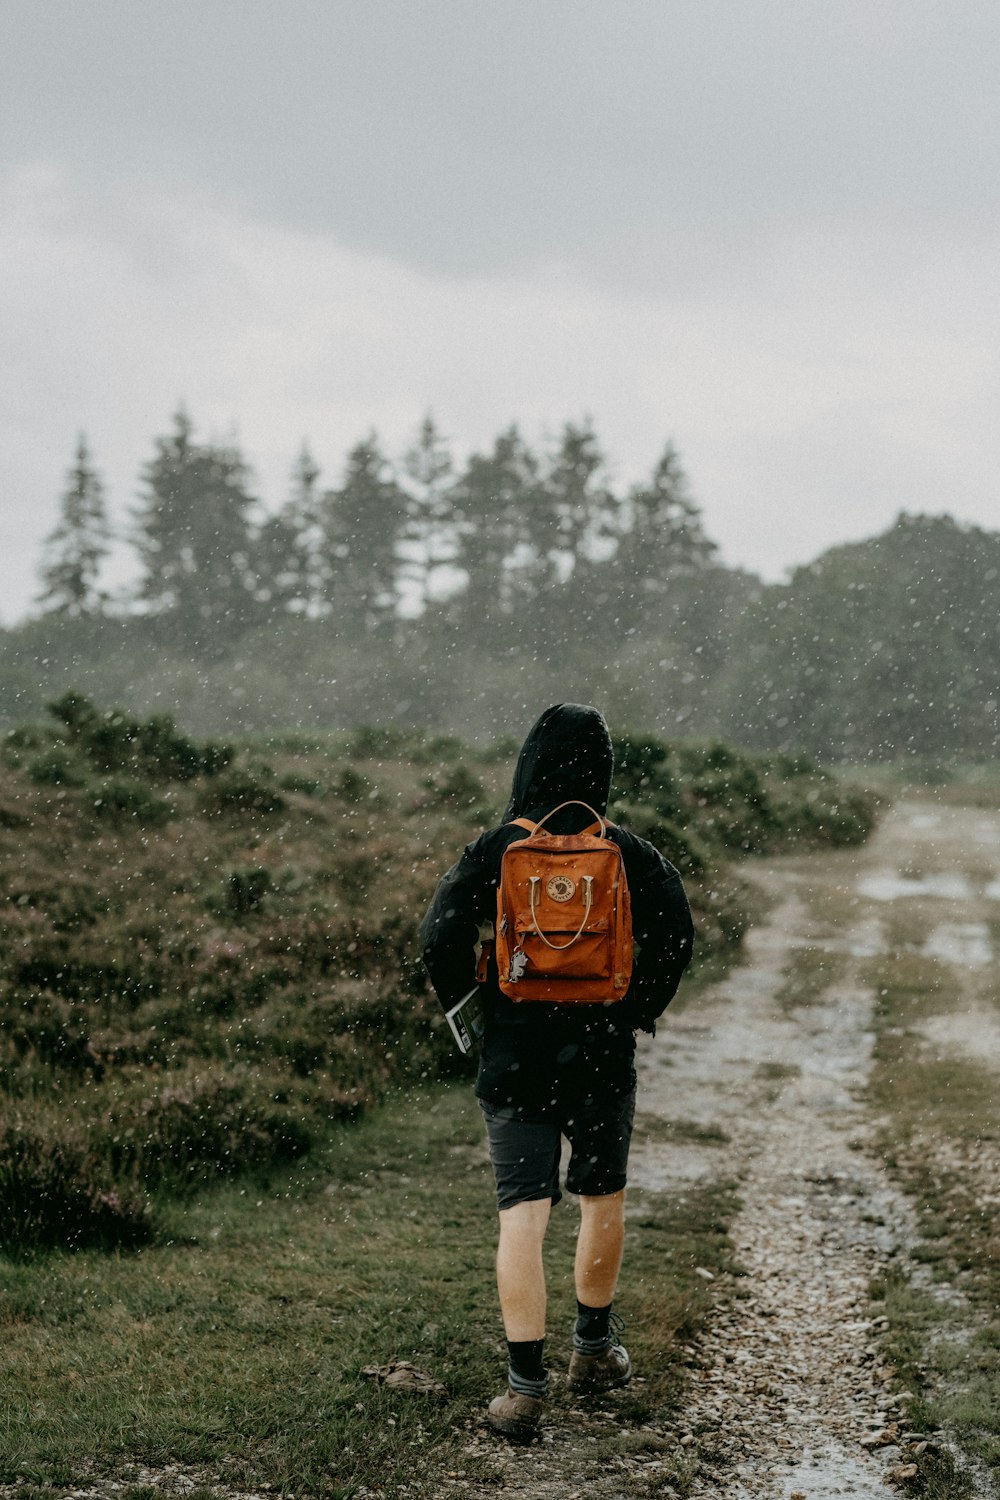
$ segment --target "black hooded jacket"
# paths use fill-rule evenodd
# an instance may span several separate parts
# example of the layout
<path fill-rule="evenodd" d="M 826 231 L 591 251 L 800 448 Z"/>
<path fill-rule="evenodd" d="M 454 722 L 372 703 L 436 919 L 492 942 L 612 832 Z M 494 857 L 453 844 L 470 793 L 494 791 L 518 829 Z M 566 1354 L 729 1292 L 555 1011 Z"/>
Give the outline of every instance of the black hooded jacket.
<path fill-rule="evenodd" d="M 486 1029 L 476 1088 L 478 1096 L 493 1105 L 544 1108 L 628 1093 L 634 1082 L 634 1030 L 651 1030 L 674 994 L 692 952 L 693 928 L 679 874 L 650 843 L 614 826 L 608 832 L 621 851 L 630 893 L 636 954 L 631 985 L 625 999 L 612 1006 L 570 1006 L 540 1002 L 515 1003 L 501 992 L 494 962 L 482 987 Z M 612 744 L 606 721 L 595 707 L 559 703 L 547 709 L 531 728 L 520 752 L 503 825 L 481 835 L 441 880 L 421 928 L 426 966 L 441 1003 L 448 1009 L 475 984 L 475 950 L 481 926 L 494 922 L 502 854 L 509 844 L 528 835 L 510 822 L 520 816 L 536 821 L 566 800 L 578 799 L 603 815 L 607 807 L 613 768 Z M 545 825 L 553 832 L 577 832 L 592 820 L 583 808 L 569 806 Z"/>

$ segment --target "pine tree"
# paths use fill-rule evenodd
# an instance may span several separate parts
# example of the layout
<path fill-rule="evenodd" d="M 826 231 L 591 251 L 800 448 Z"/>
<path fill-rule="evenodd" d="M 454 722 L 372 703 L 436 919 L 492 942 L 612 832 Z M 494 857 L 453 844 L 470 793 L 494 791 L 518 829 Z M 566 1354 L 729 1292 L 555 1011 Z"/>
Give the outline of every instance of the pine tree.
<path fill-rule="evenodd" d="M 43 590 L 38 599 L 52 612 L 77 617 L 102 611 L 107 596 L 97 587 L 101 564 L 109 552 L 111 534 L 106 512 L 103 486 L 99 475 L 93 466 L 85 435 L 78 437 L 74 463 L 67 475 L 67 486 L 62 496 L 60 521 L 46 541 L 40 574 Z"/>
<path fill-rule="evenodd" d="M 447 482 L 453 473 L 453 459 L 429 412 L 420 427 L 416 442 L 405 455 L 403 463 L 406 518 L 402 538 L 407 558 L 406 575 L 416 586 L 422 607 L 425 612 L 432 595 L 435 575 L 455 561 L 457 546 Z"/>
<path fill-rule="evenodd" d="M 493 450 L 489 455 L 473 454 L 449 493 L 458 540 L 456 561 L 468 581 L 458 609 L 475 637 L 489 632 L 490 622 L 511 615 L 533 599 L 537 585 L 537 554 L 531 543 L 533 521 L 540 502 L 539 464 L 515 425 L 496 438 Z"/>
<path fill-rule="evenodd" d="M 592 426 L 588 422 L 581 426 L 570 423 L 565 424 L 558 449 L 545 477 L 544 500 L 539 513 L 538 535 L 540 551 L 555 576 L 571 576 L 581 566 L 607 555 L 617 535 L 619 502 L 604 479 L 606 462 Z"/>
<path fill-rule="evenodd" d="M 257 531 L 253 547 L 253 569 L 255 577 L 255 596 L 269 617 L 287 612 L 306 614 L 314 610 L 320 594 L 319 533 L 319 497 L 317 487 L 320 471 L 308 447 L 304 442 L 293 469 L 291 495 L 279 514 L 267 517 Z"/>
<path fill-rule="evenodd" d="M 253 617 L 255 580 L 253 575 L 251 517 L 256 502 L 248 492 L 249 467 L 236 447 L 195 444 L 191 420 L 182 407 L 175 415 L 172 434 L 156 440 L 156 453 L 143 472 L 144 495 L 135 513 L 135 544 L 144 568 L 139 594 L 153 612 L 168 615 L 180 640 L 195 646 L 220 647 L 239 633 Z"/>
<path fill-rule="evenodd" d="M 648 482 L 632 487 L 625 506 L 625 528 L 614 561 L 617 586 L 621 596 L 621 617 L 624 625 L 643 632 L 644 624 L 655 630 L 662 629 L 664 609 L 680 607 L 689 590 L 679 588 L 680 581 L 694 579 L 713 563 L 716 545 L 705 536 L 700 510 L 690 496 L 687 478 L 675 448 L 668 443 Z"/>
<path fill-rule="evenodd" d="M 399 548 L 405 513 L 405 498 L 380 448 L 374 431 L 348 453 L 343 485 L 323 495 L 319 509 L 320 538 L 319 549 L 324 600 L 337 619 L 338 626 L 349 634 L 363 634 L 392 619 L 399 597 Z"/>

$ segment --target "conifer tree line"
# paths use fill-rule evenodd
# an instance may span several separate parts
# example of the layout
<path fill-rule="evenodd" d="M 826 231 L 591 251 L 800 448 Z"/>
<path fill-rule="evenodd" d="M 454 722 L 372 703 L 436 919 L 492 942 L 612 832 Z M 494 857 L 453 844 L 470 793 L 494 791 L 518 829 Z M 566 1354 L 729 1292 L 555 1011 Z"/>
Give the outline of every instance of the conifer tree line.
<path fill-rule="evenodd" d="M 575 631 L 614 627 L 616 635 L 638 631 L 644 618 L 660 616 L 679 580 L 690 580 L 714 566 L 715 545 L 707 538 L 676 450 L 668 444 L 648 480 L 622 491 L 609 482 L 605 457 L 592 424 L 567 422 L 552 452 L 540 457 L 513 424 L 460 466 L 430 414 L 397 462 L 386 456 L 374 431 L 349 450 L 339 483 L 327 488 L 306 444 L 294 463 L 288 495 L 278 512 L 265 514 L 253 492 L 251 470 L 237 447 L 198 440 L 192 420 L 182 407 L 143 468 L 127 534 L 142 570 L 131 596 L 113 604 L 101 584 L 101 566 L 113 545 L 102 482 L 85 438 L 81 435 L 63 495 L 59 523 L 45 544 L 39 601 L 46 613 L 78 616 L 133 613 L 160 618 L 174 644 L 212 653 L 253 627 L 292 615 L 328 619 L 351 638 L 399 630 L 401 619 L 446 619 L 479 637 L 485 629 L 511 643 L 533 628 L 554 644 Z"/>
<path fill-rule="evenodd" d="M 100 475 L 85 438 L 79 439 L 41 565 L 40 615 L 0 634 L 0 725 L 18 722 L 70 688 L 138 709 L 170 707 L 189 728 L 205 733 L 285 727 L 348 728 L 365 723 L 412 725 L 482 738 L 528 721 L 539 703 L 569 698 L 599 702 L 618 723 L 675 736 L 717 736 L 751 748 L 808 752 L 825 761 L 947 754 L 996 757 L 1000 743 L 1000 534 L 939 516 L 901 514 L 884 534 L 833 548 L 774 585 L 720 563 L 676 451 L 669 443 L 647 479 L 625 487 L 613 482 L 597 435 L 589 422 L 567 423 L 547 451 L 538 452 L 514 425 L 459 463 L 430 415 L 400 456 L 389 456 L 373 432 L 352 447 L 332 484 L 303 446 L 280 508 L 266 512 L 254 493 L 251 470 L 237 446 L 203 441 L 181 409 L 143 467 L 126 530 L 140 567 L 128 597 L 111 598 L 101 582 L 113 539 Z"/>

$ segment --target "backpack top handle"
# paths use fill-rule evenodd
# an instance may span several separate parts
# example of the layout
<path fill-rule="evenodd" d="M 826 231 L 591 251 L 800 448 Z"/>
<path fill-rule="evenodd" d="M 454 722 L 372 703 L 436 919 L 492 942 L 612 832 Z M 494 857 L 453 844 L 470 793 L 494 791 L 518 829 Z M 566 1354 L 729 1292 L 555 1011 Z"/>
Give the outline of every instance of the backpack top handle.
<path fill-rule="evenodd" d="M 591 813 L 599 830 L 599 837 L 607 838 L 607 822 L 593 807 L 579 799 L 568 799 L 553 809 L 534 825 L 532 836 L 542 830 L 548 819 L 563 808 L 575 805 L 581 806 Z M 581 833 L 590 833 L 593 829 L 585 828 Z"/>

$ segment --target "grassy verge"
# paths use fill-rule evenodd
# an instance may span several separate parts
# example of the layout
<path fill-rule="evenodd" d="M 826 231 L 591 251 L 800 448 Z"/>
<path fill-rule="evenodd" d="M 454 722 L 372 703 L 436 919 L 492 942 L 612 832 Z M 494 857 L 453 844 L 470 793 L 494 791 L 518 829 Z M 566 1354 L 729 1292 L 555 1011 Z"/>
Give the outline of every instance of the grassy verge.
<path fill-rule="evenodd" d="M 995 759 L 968 762 L 946 757 L 913 757 L 890 763 L 854 765 L 843 769 L 852 781 L 866 786 L 887 802 L 905 797 L 930 798 L 942 805 L 977 806 L 993 810 L 1000 804 L 1000 766 Z"/>
<path fill-rule="evenodd" d="M 6 1266 L 0 1382 L 0 1479 L 43 1490 L 124 1472 L 129 1463 L 189 1465 L 205 1483 L 345 1498 L 365 1486 L 369 1493 L 438 1496 L 449 1478 L 487 1484 L 497 1477 L 495 1461 L 476 1438 L 479 1413 L 503 1377 L 503 1344 L 492 1271 L 495 1219 L 478 1110 L 467 1088 L 439 1089 L 390 1099 L 379 1111 L 337 1128 L 303 1160 L 256 1182 L 228 1183 L 158 1207 L 159 1238 L 131 1253 L 52 1252 L 38 1263 Z M 712 1297 L 694 1268 L 727 1265 L 726 1223 L 734 1205 L 727 1189 L 711 1188 L 637 1200 L 630 1221 L 620 1308 L 629 1322 L 629 1347 L 644 1378 L 625 1393 L 593 1449 L 633 1453 L 650 1437 L 637 1431 L 676 1405 L 684 1374 L 671 1352 L 694 1335 Z M 551 1366 L 564 1370 L 574 1305 L 571 1272 L 575 1209 L 566 1201 L 554 1212 L 549 1241 Z M 393 1359 L 408 1359 L 446 1385 L 442 1402 L 376 1387 L 360 1371 Z M 573 1420 L 568 1399 L 555 1395 L 552 1421 Z"/>
<path fill-rule="evenodd" d="M 787 1014 L 799 1008 L 815 1004 L 836 981 L 843 967 L 842 961 L 839 955 L 831 953 L 821 946 L 797 948 L 791 955 L 776 1000 L 779 1007 Z"/>
<path fill-rule="evenodd" d="M 895 1367 L 895 1388 L 910 1391 L 909 1426 L 914 1431 L 947 1430 L 971 1462 L 971 1470 L 956 1465 L 948 1452 L 928 1449 L 919 1460 L 917 1476 L 908 1482 L 913 1493 L 944 1500 L 983 1493 L 977 1473 L 1000 1480 L 1000 1239 L 996 1226 L 998 1139 L 995 1074 L 970 1058 L 935 1051 L 922 1038 L 921 1025 L 956 1003 L 955 975 L 936 960 L 905 950 L 905 919 L 901 916 L 896 948 L 873 963 L 871 977 L 877 997 L 877 1041 L 871 1090 L 873 1102 L 886 1122 L 881 1148 L 889 1167 L 916 1207 L 919 1237 L 911 1255 L 918 1268 L 913 1274 L 895 1273 L 873 1287 L 876 1309 L 888 1319 L 884 1340 L 886 1362 Z"/>

